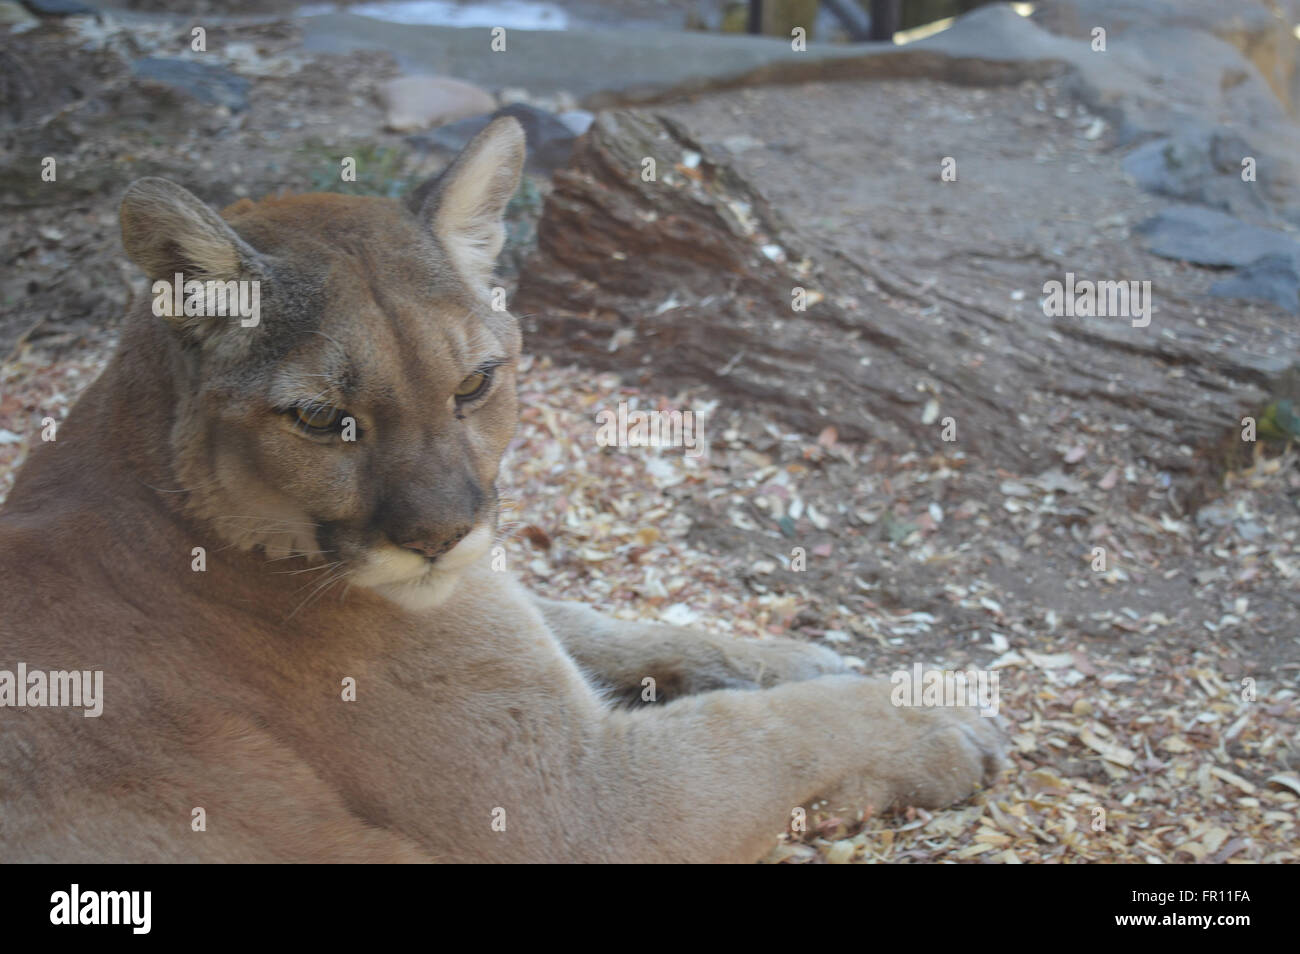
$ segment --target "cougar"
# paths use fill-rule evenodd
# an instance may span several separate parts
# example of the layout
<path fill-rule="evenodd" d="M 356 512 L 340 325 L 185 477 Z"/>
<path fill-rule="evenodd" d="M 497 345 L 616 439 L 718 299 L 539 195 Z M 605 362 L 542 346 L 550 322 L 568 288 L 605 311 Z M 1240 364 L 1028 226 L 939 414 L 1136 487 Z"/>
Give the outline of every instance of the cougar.
<path fill-rule="evenodd" d="M 837 653 L 790 638 L 747 639 L 606 617 L 584 606 L 540 598 L 493 565 L 499 462 L 517 426 L 518 322 L 491 304 L 492 271 L 503 244 L 505 206 L 520 182 L 525 137 L 507 117 L 488 126 L 442 174 L 402 201 L 321 193 L 239 201 L 219 214 L 172 181 L 148 177 L 129 186 L 120 213 L 125 252 L 154 283 L 258 283 L 259 318 L 206 316 L 167 292 L 130 306 L 115 354 L 52 436 L 35 446 L 0 514 L 0 668 L 43 683 L 47 673 L 102 673 L 99 711 L 42 705 L 29 686 L 0 683 L 0 861 L 403 862 L 735 862 L 760 860 L 803 805 L 947 806 L 991 779 L 1002 757 L 1002 731 L 972 708 L 894 706 L 888 682 L 846 672 Z"/>

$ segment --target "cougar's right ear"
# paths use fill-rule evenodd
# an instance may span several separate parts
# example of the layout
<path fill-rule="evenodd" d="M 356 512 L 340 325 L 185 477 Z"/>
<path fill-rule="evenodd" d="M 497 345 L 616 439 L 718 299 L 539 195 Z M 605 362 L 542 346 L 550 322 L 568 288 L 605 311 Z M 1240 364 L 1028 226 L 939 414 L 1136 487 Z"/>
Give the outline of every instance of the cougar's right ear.
<path fill-rule="evenodd" d="M 152 279 L 171 279 L 179 271 L 186 280 L 228 280 L 238 278 L 257 258 L 256 252 L 241 239 L 218 214 L 186 189 L 166 179 L 150 177 L 137 180 L 125 192 L 120 211 L 123 244 L 130 258 Z"/>
<path fill-rule="evenodd" d="M 150 177 L 137 180 L 127 189 L 120 210 L 123 245 L 129 256 L 152 281 L 172 282 L 179 272 L 182 283 L 193 280 L 222 283 L 259 278 L 263 272 L 257 252 L 235 233 L 220 215 L 187 190 L 167 179 Z M 205 337 L 229 325 L 219 313 L 210 317 L 176 314 L 169 308 L 163 313 L 173 326 L 188 333 Z"/>

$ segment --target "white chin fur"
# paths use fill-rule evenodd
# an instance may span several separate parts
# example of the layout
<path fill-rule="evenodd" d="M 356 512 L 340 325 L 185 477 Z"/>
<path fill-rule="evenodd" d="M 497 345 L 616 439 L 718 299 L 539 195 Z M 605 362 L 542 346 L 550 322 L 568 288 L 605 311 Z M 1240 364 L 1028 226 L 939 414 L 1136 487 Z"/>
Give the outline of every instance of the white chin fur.
<path fill-rule="evenodd" d="M 368 553 L 365 563 L 351 576 L 353 585 L 363 586 L 409 610 L 425 610 L 440 605 L 452 594 L 463 570 L 488 552 L 493 535 L 487 526 L 480 526 L 472 531 L 432 565 L 423 557 L 408 550 L 391 545 Z"/>

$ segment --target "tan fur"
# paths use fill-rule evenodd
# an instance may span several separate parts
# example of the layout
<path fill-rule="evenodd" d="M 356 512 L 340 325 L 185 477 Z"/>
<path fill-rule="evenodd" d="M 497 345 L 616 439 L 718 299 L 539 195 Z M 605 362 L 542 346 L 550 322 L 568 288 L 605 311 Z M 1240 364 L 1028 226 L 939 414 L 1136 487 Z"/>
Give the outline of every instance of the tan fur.
<path fill-rule="evenodd" d="M 520 344 L 514 320 L 484 305 L 485 264 L 500 248 L 501 212 L 518 179 L 523 137 L 514 121 L 497 121 L 467 148 L 467 158 L 415 201 L 418 217 L 389 200 L 317 196 L 239 203 L 217 218 L 180 187 L 151 180 L 133 187 L 123 205 L 124 244 L 151 278 L 172 268 L 264 279 L 269 296 L 260 329 L 130 315 L 113 361 L 78 402 L 54 442 L 35 447 L 0 516 L 0 668 L 104 669 L 104 715 L 90 720 L 74 709 L 0 709 L 0 861 L 752 861 L 762 855 L 797 807 L 822 794 L 859 805 L 943 805 L 963 797 L 995 768 L 1000 742 L 995 726 L 970 711 L 892 707 L 887 685 L 843 673 L 834 653 L 788 640 L 735 640 L 671 627 L 615 622 L 582 607 L 536 599 L 490 564 L 497 464 L 515 428 L 514 367 Z M 356 444 L 322 444 L 286 424 L 284 403 L 323 388 L 364 425 Z M 460 414 L 451 391 L 485 356 L 504 360 L 484 402 Z M 659 701 L 630 708 L 646 676 L 658 680 Z M 191 570 L 193 547 L 206 548 L 207 571 Z M 357 701 L 340 699 L 344 678 L 356 679 Z M 206 810 L 206 832 L 190 829 L 195 807 Z M 402 542 L 441 553 L 434 563 Z"/>

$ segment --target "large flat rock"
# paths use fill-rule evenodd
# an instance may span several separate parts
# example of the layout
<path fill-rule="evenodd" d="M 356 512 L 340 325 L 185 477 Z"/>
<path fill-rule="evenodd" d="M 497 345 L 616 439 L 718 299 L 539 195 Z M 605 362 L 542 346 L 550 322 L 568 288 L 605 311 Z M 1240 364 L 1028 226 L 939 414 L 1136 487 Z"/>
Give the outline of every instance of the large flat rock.
<path fill-rule="evenodd" d="M 593 30 L 508 30 L 505 52 L 492 52 L 489 29 L 400 24 L 338 12 L 303 19 L 304 46 L 311 51 L 344 52 L 360 49 L 387 50 L 405 71 L 453 76 L 488 88 L 521 87 L 543 95 L 565 90 L 584 100 L 600 94 L 632 98 L 677 87 L 741 74 L 777 62 L 850 56 L 848 48 L 826 46 L 797 54 L 787 41 L 772 38 L 679 32 Z"/>

